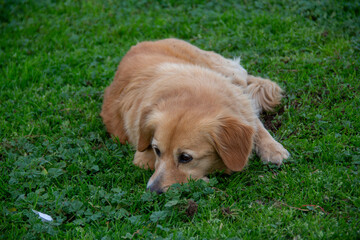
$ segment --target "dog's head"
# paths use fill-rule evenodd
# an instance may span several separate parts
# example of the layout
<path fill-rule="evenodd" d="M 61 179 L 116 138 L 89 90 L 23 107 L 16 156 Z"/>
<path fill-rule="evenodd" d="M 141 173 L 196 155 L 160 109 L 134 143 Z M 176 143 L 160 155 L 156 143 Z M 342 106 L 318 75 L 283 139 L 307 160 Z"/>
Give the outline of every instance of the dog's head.
<path fill-rule="evenodd" d="M 140 128 L 139 139 L 137 147 L 138 152 L 144 151 L 151 147 L 156 158 L 155 165 L 155 171 L 147 184 L 147 188 L 153 191 L 160 193 L 166 191 L 173 183 L 182 183 L 186 182 L 190 179 L 206 179 L 206 175 L 217 170 L 223 170 L 229 173 L 233 171 L 241 171 L 246 164 L 253 145 L 253 138 L 254 132 L 253 128 L 245 124 L 230 114 L 217 113 L 208 109 L 198 108 L 194 109 L 187 107 L 181 108 L 178 107 L 165 111 L 160 110 L 154 107 L 147 107 L 142 113 L 140 120 Z"/>

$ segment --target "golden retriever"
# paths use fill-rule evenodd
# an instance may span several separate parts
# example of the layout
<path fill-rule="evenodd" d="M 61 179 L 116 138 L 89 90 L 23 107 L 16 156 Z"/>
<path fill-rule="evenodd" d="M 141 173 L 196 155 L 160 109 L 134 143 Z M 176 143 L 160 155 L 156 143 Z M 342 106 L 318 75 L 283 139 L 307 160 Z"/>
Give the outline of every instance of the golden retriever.
<path fill-rule="evenodd" d="M 119 139 L 122 144 L 128 142 L 136 147 L 133 163 L 146 169 L 156 170 L 146 185 L 148 189 L 160 193 L 166 191 L 173 183 L 183 183 L 191 179 L 205 179 L 208 174 L 217 170 L 230 173 L 242 170 L 247 163 L 253 148 L 263 161 L 280 165 L 289 155 L 288 151 L 270 135 L 258 118 L 258 114 L 263 110 L 268 111 L 280 103 L 282 89 L 273 81 L 248 75 L 246 70 L 239 64 L 239 60 L 229 60 L 216 53 L 202 50 L 184 41 L 176 39 L 167 39 L 151 42 L 142 42 L 132 47 L 119 64 L 114 80 L 105 91 L 101 115 L 108 132 Z"/>

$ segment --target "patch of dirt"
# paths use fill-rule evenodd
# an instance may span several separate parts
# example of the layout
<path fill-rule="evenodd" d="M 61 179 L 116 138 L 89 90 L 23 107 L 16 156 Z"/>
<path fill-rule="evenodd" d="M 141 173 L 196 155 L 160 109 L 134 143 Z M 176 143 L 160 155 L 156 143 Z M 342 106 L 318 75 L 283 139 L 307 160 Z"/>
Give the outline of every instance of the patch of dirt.
<path fill-rule="evenodd" d="M 186 211 L 185 211 L 187 216 L 189 217 L 193 217 L 197 212 L 198 208 L 198 204 L 194 201 L 190 199 L 189 201 L 188 199 L 188 205 Z"/>
<path fill-rule="evenodd" d="M 279 128 L 280 128 L 282 124 L 280 120 L 274 120 L 277 115 L 282 115 L 284 112 L 284 105 L 282 108 L 275 112 L 270 112 L 262 113 L 260 117 L 263 119 L 263 123 L 266 129 L 271 131 L 274 133 L 276 133 Z"/>
<path fill-rule="evenodd" d="M 324 30 L 326 31 L 322 32 L 321 36 L 325 38 L 327 37 L 329 33 L 327 32 L 329 31 Z"/>
<path fill-rule="evenodd" d="M 223 215 L 228 216 L 233 214 L 233 210 L 232 212 L 229 207 L 225 207 L 227 208 L 222 208 L 221 210 Z"/>

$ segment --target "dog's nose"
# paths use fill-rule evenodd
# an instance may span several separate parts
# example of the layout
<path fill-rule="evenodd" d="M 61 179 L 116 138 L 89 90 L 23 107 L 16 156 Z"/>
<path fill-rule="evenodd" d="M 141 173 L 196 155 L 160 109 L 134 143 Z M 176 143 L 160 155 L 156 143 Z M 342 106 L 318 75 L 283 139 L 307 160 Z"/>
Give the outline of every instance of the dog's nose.
<path fill-rule="evenodd" d="M 155 193 L 160 194 L 164 192 L 162 187 L 161 184 L 161 176 L 155 179 L 155 181 L 152 181 L 150 180 L 147 185 L 147 190 L 149 190 L 153 192 L 157 192 Z"/>

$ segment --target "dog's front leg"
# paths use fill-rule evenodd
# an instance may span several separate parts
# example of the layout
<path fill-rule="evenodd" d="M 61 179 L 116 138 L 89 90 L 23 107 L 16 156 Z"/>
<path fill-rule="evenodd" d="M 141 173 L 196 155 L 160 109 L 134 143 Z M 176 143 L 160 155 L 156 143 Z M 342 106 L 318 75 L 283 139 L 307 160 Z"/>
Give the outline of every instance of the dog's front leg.
<path fill-rule="evenodd" d="M 264 127 L 260 120 L 258 118 L 257 123 L 257 131 L 255 137 L 255 148 L 256 152 L 259 156 L 263 162 L 270 162 L 279 165 L 281 165 L 283 160 L 288 158 L 290 155 L 288 151 L 279 143 L 274 139 Z"/>
<path fill-rule="evenodd" d="M 133 162 L 134 164 L 135 165 L 141 168 L 154 170 L 155 166 L 155 162 L 156 158 L 152 148 L 149 148 L 142 152 L 138 151 L 136 151 Z"/>

